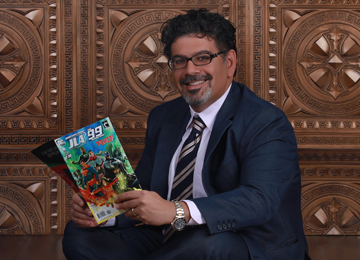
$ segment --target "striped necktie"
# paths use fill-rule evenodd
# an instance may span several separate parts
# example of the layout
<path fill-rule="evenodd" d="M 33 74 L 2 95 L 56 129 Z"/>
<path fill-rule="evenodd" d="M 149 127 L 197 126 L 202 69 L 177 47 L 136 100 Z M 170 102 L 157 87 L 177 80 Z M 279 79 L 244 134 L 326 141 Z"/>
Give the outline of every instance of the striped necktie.
<path fill-rule="evenodd" d="M 173 200 L 178 200 L 178 201 L 192 198 L 193 190 L 193 178 L 196 159 L 203 131 L 206 126 L 199 116 L 195 116 L 193 120 L 193 127 L 192 131 L 182 147 L 176 168 L 175 173 L 170 199 Z"/>
<path fill-rule="evenodd" d="M 184 143 L 181 151 L 179 157 L 175 172 L 172 189 L 171 193 L 170 200 L 175 200 L 179 201 L 193 198 L 193 181 L 194 171 L 197 154 L 199 147 L 203 131 L 206 126 L 199 116 L 195 115 L 193 119 L 193 126 L 192 131 L 189 136 Z M 174 232 L 174 231 L 170 225 L 165 229 L 164 237 L 164 243 L 167 241 Z"/>

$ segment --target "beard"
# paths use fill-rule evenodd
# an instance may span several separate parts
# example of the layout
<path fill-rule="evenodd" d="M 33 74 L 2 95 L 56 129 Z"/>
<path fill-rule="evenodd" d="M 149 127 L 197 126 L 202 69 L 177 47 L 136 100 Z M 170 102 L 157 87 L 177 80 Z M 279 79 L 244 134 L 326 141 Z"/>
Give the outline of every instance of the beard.
<path fill-rule="evenodd" d="M 211 94 L 211 82 L 212 78 L 211 75 L 207 74 L 203 76 L 196 75 L 194 76 L 188 76 L 180 81 L 180 85 L 191 83 L 189 82 L 206 80 L 208 84 L 205 89 L 201 92 L 202 89 L 200 89 L 190 90 L 186 92 L 184 88 L 182 88 L 182 95 L 185 101 L 191 106 L 198 106 L 204 104 L 210 98 Z"/>

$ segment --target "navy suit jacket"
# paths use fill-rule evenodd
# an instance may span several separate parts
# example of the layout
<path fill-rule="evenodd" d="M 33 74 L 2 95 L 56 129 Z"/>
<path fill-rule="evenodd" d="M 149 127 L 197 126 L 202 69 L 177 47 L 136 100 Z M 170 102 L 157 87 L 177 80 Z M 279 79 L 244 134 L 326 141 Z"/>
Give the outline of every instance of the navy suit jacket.
<path fill-rule="evenodd" d="M 297 147 L 293 129 L 285 115 L 280 109 L 258 97 L 244 85 L 233 82 L 230 92 L 218 114 L 211 134 L 205 157 L 202 175 L 203 184 L 208 197 L 193 199 L 207 223 L 209 234 L 232 231 L 240 234 L 247 243 L 252 259 L 301 260 L 305 259 L 307 247 L 303 229 L 300 205 L 301 187 L 301 178 L 297 155 Z M 166 200 L 168 189 L 168 176 L 170 161 L 184 134 L 186 125 L 190 118 L 189 107 L 181 97 L 153 109 L 149 114 L 145 148 L 141 159 L 135 172 L 143 189 L 155 191 Z M 118 220 L 119 228 L 127 224 L 122 220 Z"/>

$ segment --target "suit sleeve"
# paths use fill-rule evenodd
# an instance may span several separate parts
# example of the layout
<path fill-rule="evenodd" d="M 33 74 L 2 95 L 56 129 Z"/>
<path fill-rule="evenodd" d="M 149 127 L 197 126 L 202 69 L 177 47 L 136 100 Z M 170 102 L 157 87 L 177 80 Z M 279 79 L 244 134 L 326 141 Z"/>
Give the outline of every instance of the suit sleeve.
<path fill-rule="evenodd" d="M 279 209 L 285 197 L 287 190 L 300 184 L 296 139 L 293 130 L 286 117 L 278 108 L 267 108 L 254 117 L 241 134 L 237 133 L 234 123 L 227 131 L 226 155 L 232 155 L 226 157 L 216 170 L 216 175 L 224 178 L 228 175 L 234 175 L 238 183 L 232 190 L 227 191 L 204 198 L 193 199 L 205 219 L 211 234 L 232 230 L 240 230 L 248 227 L 262 225 L 269 221 Z M 234 165 L 230 167 L 221 167 L 226 164 Z"/>

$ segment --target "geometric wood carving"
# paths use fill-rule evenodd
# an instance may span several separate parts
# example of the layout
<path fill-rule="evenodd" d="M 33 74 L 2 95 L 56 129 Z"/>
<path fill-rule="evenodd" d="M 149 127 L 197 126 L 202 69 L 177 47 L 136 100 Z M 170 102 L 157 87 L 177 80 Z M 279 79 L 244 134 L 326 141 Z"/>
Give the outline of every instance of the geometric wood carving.
<path fill-rule="evenodd" d="M 58 80 L 59 76 L 58 51 L 58 38 L 57 7 L 56 0 L 40 1 L 11 1 L 11 5 L 6 5 L 3 0 L 0 6 L 0 103 L 0 131 L 10 129 L 22 134 L 23 140 L 39 138 L 35 143 L 41 144 L 39 136 L 26 136 L 29 131 L 46 129 L 59 130 L 58 113 Z M 0 142 L 13 143 L 8 139 L 2 139 Z"/>
<path fill-rule="evenodd" d="M 339 183 L 323 183 L 311 183 L 304 186 L 302 193 L 302 211 L 304 222 L 304 226 L 305 234 L 310 235 L 360 235 L 360 187 L 359 183 L 355 184 Z"/>
<path fill-rule="evenodd" d="M 40 36 L 36 26 L 40 25 L 43 18 L 43 9 L 39 9 L 25 11 L 19 10 L 21 13 L 4 10 L 0 11 L 0 57 L 1 62 L 0 75 L 0 101 L 1 105 L 0 110 L 0 114 L 6 115 L 15 114 L 21 114 L 25 115 L 34 114 L 39 115 L 44 114 L 44 107 L 38 95 L 43 84 L 43 75 L 44 65 L 43 54 L 44 50 L 42 45 L 39 41 Z"/>
<path fill-rule="evenodd" d="M 249 87 L 252 88 L 248 82 L 249 76 L 247 65 L 249 57 L 249 52 L 247 48 L 249 41 L 247 34 L 247 6 L 249 1 L 245 0 L 237 0 L 235 4 L 232 0 L 229 4 L 223 6 L 223 10 L 222 14 L 226 17 L 233 23 L 237 30 L 236 34 L 237 36 L 236 42 L 237 44 L 236 49 L 237 47 L 237 65 L 235 79 L 238 82 L 245 84 Z"/>
<path fill-rule="evenodd" d="M 67 194 L 65 189 L 70 189 L 56 174 L 47 167 L 43 166 L 39 167 L 28 167 L 24 166 L 20 167 L 6 166 L 7 167 L 0 166 L 0 205 L 1 209 L 0 216 L 0 234 L 35 234 L 39 235 L 46 234 L 62 234 L 64 225 L 64 218 L 66 218 L 66 211 L 62 203 L 66 203 L 67 197 L 71 198 L 73 193 Z"/>
<path fill-rule="evenodd" d="M 109 56 L 110 60 L 110 67 L 111 89 L 115 96 L 111 106 L 111 114 L 125 114 L 128 112 L 139 114 L 144 114 L 149 113 L 152 108 L 175 95 L 179 96 L 169 77 L 167 59 L 162 53 L 162 46 L 160 40 L 160 27 L 166 20 L 180 14 L 180 12 L 168 11 L 148 11 L 138 12 L 131 15 L 120 10 L 109 9 L 109 16 L 110 19 L 109 24 L 114 25 L 109 30 L 111 43 Z"/>
<path fill-rule="evenodd" d="M 283 72 L 285 89 L 288 96 L 283 107 L 286 113 L 292 115 L 301 111 L 306 114 L 317 115 L 358 115 L 360 111 L 360 43 L 358 22 L 360 18 L 360 14 L 349 10 L 322 10 L 316 11 L 312 10 L 287 8 L 283 10 L 283 28 L 282 33 L 284 49 L 282 53 Z"/>
<path fill-rule="evenodd" d="M 287 115 L 295 131 L 299 148 L 322 148 L 330 149 L 339 147 L 360 148 L 360 116 L 360 28 L 359 24 L 360 16 L 360 8 L 357 0 L 341 1 L 324 1 L 320 0 L 304 1 L 276 1 L 271 0 L 267 10 L 269 19 L 263 23 L 266 27 L 261 32 L 266 38 L 262 41 L 268 44 L 265 49 L 270 53 L 264 53 L 266 57 L 255 59 L 256 64 L 261 64 L 262 60 L 266 61 L 267 71 L 262 70 L 262 75 L 267 81 L 262 89 L 265 93 L 262 96 L 283 110 Z"/>
<path fill-rule="evenodd" d="M 0 235 L 13 234 L 26 234 L 39 235 L 45 233 L 44 216 L 43 208 L 40 201 L 44 202 L 45 198 L 44 193 L 45 189 L 44 185 L 44 181 L 33 183 L 26 187 L 22 187 L 22 185 L 13 184 L 8 182 L 0 182 Z"/>
<path fill-rule="evenodd" d="M 63 232 L 64 209 L 62 204 L 64 193 L 64 185 L 50 169 L 37 161 L 30 153 L 33 148 L 73 129 L 72 99 L 73 95 L 69 92 L 73 91 L 71 59 L 64 59 L 62 54 L 71 52 L 70 58 L 73 54 L 72 50 L 63 48 L 64 44 L 69 38 L 58 36 L 67 34 L 68 30 L 63 27 L 68 21 L 72 21 L 71 6 L 71 1 L 47 0 L 10 0 L 0 2 L 0 184 L 1 188 L 0 203 L 0 234 L 59 234 Z M 60 16 L 65 13 L 69 15 L 67 21 Z M 70 31 L 70 39 L 74 36 Z"/>
<path fill-rule="evenodd" d="M 302 182 L 302 209 L 304 224 L 304 230 L 307 235 L 356 235 L 360 234 L 360 167 L 359 163 L 360 157 L 360 153 L 358 150 L 344 149 L 333 150 L 323 149 L 299 149 L 299 161 L 301 170 Z"/>

